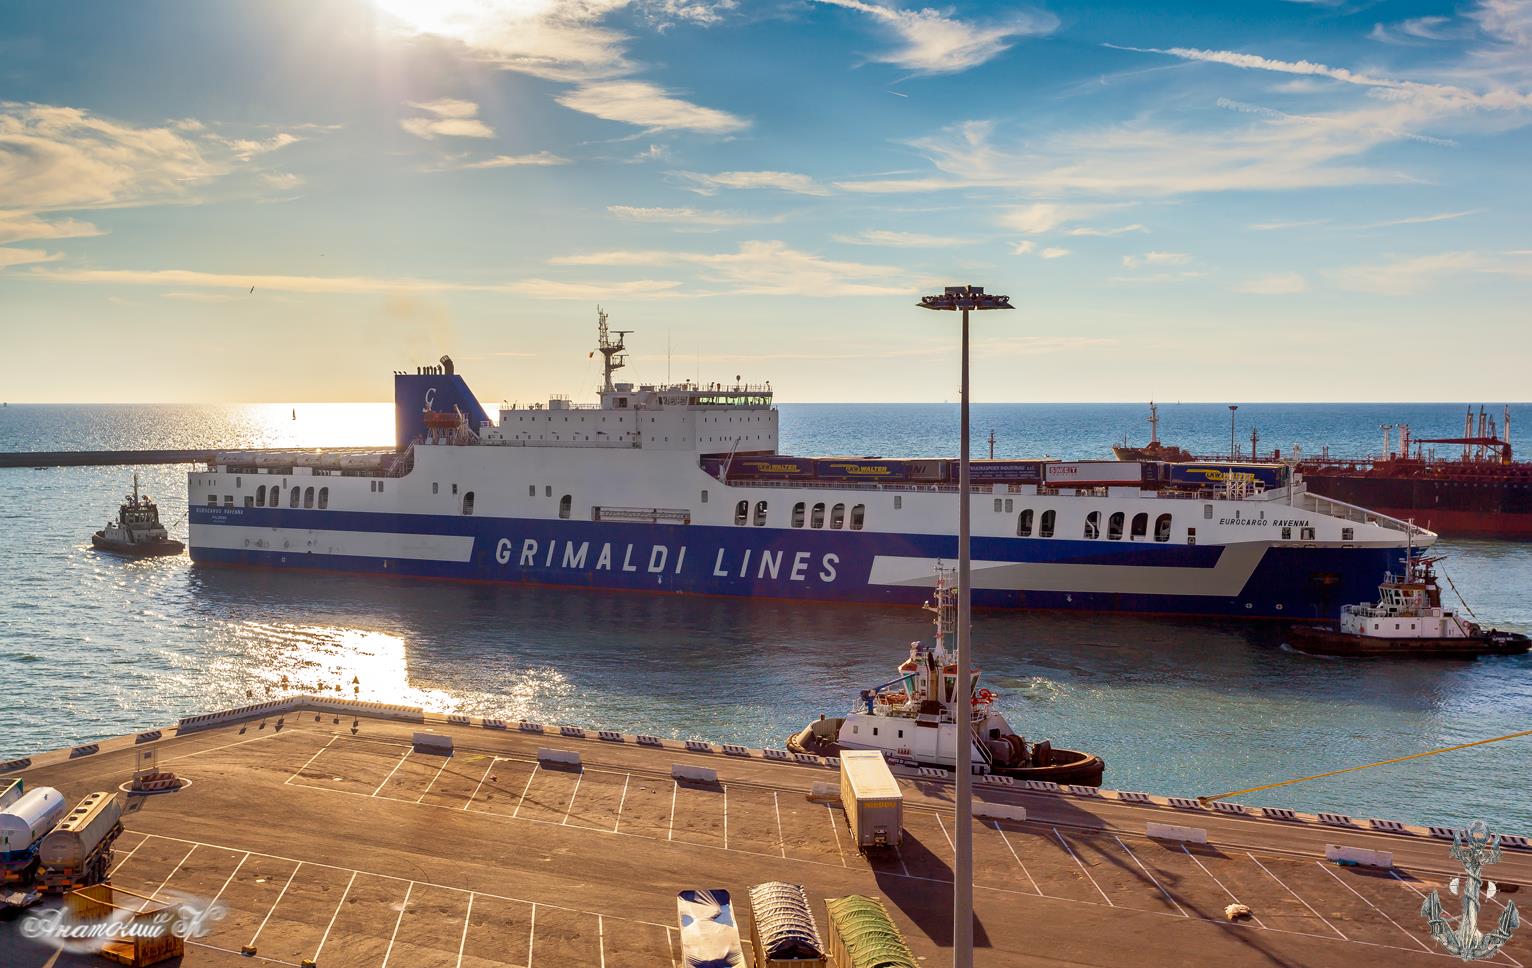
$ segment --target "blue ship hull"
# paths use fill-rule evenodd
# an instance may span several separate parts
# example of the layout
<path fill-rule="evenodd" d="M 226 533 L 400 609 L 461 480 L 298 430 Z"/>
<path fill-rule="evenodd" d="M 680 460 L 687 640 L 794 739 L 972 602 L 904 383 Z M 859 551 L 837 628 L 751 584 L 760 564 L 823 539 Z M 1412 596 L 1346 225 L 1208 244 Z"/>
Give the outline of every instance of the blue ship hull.
<path fill-rule="evenodd" d="M 191 557 L 202 564 L 694 594 L 917 605 L 929 597 L 929 581 L 879 579 L 878 562 L 893 559 L 957 560 L 957 538 L 941 535 L 535 519 L 513 519 L 271 508 L 192 507 Z M 986 537 L 972 539 L 972 558 L 988 564 L 1057 565 L 1073 574 L 1094 574 L 1088 566 L 1112 566 L 1113 590 L 987 587 L 983 568 L 976 571 L 973 603 L 981 608 L 1048 609 L 1311 621 L 1334 620 L 1342 605 L 1374 600 L 1380 576 L 1398 563 L 1399 548 L 1270 546 L 1263 549 L 1237 594 L 1205 594 L 1221 561 L 1235 547 L 1144 542 Z M 327 548 L 345 547 L 348 534 L 360 540 L 384 535 L 454 540 L 465 550 L 453 560 L 307 551 L 297 537 L 315 531 L 327 532 Z M 226 526 L 272 537 L 245 538 L 234 547 L 198 538 Z"/>

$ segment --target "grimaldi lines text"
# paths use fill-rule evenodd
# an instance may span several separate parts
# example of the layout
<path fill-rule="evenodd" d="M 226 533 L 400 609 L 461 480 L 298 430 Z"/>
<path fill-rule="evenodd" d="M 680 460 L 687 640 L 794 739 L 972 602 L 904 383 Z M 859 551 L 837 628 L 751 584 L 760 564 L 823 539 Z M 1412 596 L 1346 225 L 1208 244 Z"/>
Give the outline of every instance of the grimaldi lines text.
<path fill-rule="evenodd" d="M 985 461 L 975 464 L 972 493 L 959 495 L 953 461 L 779 455 L 777 414 L 769 386 L 711 384 L 637 385 L 609 380 L 622 358 L 610 343 L 609 371 L 597 403 L 506 407 L 491 421 L 449 362 L 394 375 L 398 447 L 384 452 L 224 453 L 189 476 L 191 554 L 197 563 L 735 596 L 919 604 L 929 596 L 935 563 L 957 558 L 957 501 L 972 501 L 975 604 L 988 607 L 1046 608 L 1305 620 L 1333 619 L 1342 605 L 1367 598 L 1406 549 L 1409 524 L 1311 493 L 1285 467 L 1254 467 L 1217 482 L 1190 480 L 1158 462 Z M 1428 545 L 1435 536 L 1415 529 L 1414 545 Z"/>

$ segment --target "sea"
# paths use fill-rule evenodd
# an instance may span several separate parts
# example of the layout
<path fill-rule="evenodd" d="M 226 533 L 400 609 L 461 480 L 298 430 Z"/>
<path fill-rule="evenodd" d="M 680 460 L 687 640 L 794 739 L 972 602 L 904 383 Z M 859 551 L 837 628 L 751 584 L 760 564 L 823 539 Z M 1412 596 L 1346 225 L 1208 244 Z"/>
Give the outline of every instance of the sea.
<path fill-rule="evenodd" d="M 134 562 L 93 552 L 89 540 L 134 484 L 155 497 L 173 534 L 185 538 L 186 466 L 0 469 L 0 759 L 172 723 L 179 717 L 295 691 L 324 689 L 444 711 L 777 747 L 810 719 L 847 710 L 858 690 L 887 680 L 913 640 L 931 634 L 927 615 L 915 608 L 811 604 L 219 570 L 192 566 L 186 556 Z M 978 611 L 973 619 L 976 658 L 1011 722 L 1029 737 L 1104 755 L 1108 787 L 1184 796 L 1215 795 L 1532 729 L 1532 656 L 1449 661 L 1323 659 L 1292 652 L 1279 625 L 1074 614 Z M 0 451 L 175 447 L 388 446 L 392 439 L 392 405 L 307 403 L 216 406 L 9 405 L 0 409 Z M 1532 834 L 1532 736 L 1248 794 L 1244 802 L 1446 825 L 1483 819 L 1502 832 Z M 1459 435 L 1465 405 L 1244 404 L 1234 414 L 1234 437 L 1245 449 L 1257 428 L 1261 449 L 1362 456 L 1382 446 L 1381 425 L 1408 423 L 1417 438 Z M 955 404 L 782 404 L 783 452 L 846 455 L 951 455 L 957 450 L 958 416 Z M 1147 439 L 1146 407 L 1120 404 L 975 405 L 973 454 L 1003 457 L 1109 458 L 1111 443 Z M 1484 623 L 1532 633 L 1532 542 L 1440 541 L 1444 569 Z M 1161 438 L 1196 452 L 1228 452 L 1231 414 L 1224 404 L 1160 403 Z M 1528 454 L 1532 408 L 1513 406 L 1515 448 Z"/>

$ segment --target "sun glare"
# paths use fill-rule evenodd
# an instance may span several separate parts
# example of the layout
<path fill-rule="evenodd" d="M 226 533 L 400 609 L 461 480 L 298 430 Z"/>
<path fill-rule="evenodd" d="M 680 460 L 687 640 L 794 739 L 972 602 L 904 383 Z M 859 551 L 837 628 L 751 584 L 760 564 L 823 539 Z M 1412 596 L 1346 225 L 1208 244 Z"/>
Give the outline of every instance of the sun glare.
<path fill-rule="evenodd" d="M 376 7 L 385 14 L 401 22 L 416 33 L 431 34 L 455 38 L 470 42 L 492 32 L 505 22 L 534 18 L 550 10 L 554 4 L 549 0 L 373 0 Z"/>

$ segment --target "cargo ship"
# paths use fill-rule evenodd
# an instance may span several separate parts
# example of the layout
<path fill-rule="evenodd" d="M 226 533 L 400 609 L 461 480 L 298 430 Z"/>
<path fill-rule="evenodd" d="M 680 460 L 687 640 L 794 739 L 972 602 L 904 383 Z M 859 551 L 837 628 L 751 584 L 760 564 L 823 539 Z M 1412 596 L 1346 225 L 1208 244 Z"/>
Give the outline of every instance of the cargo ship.
<path fill-rule="evenodd" d="M 1193 474 L 1161 462 L 1007 460 L 974 462 L 971 492 L 959 494 L 955 460 L 793 456 L 778 453 L 778 414 L 770 384 L 718 383 L 633 384 L 612 379 L 626 361 L 625 332 L 611 332 L 600 314 L 597 348 L 605 375 L 593 404 L 555 397 L 543 404 L 504 406 L 492 421 L 450 361 L 395 374 L 396 445 L 381 451 L 222 452 L 188 476 L 191 557 L 199 564 L 800 600 L 921 605 L 929 596 L 936 564 L 957 558 L 958 501 L 971 502 L 974 603 L 979 606 L 1307 620 L 1334 619 L 1341 606 L 1367 596 L 1407 543 L 1407 522 L 1313 493 L 1283 465 L 1264 467 L 1226 479 Z M 1435 537 L 1416 533 L 1417 546 Z"/>
<path fill-rule="evenodd" d="M 1273 451 L 1264 457 L 1266 463 L 1285 463 L 1301 474 L 1311 491 L 1403 520 L 1411 520 L 1443 536 L 1532 540 L 1532 462 L 1514 460 L 1510 434 L 1511 414 L 1507 407 L 1499 424 L 1480 407 L 1478 414 L 1468 410 L 1460 437 L 1412 438 L 1409 424 L 1384 425 L 1381 454 L 1358 458 L 1331 457 L 1326 447 L 1316 458 Z M 1150 403 L 1151 440 L 1144 447 L 1112 446 L 1114 456 L 1123 461 L 1158 460 L 1228 464 L 1228 456 L 1193 456 L 1182 448 L 1159 441 L 1157 408 Z M 1256 461 L 1257 436 L 1252 435 L 1249 460 Z M 1242 451 L 1236 458 L 1245 461 Z"/>

